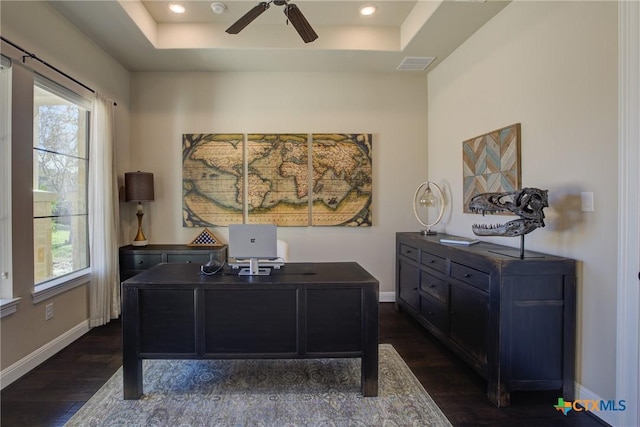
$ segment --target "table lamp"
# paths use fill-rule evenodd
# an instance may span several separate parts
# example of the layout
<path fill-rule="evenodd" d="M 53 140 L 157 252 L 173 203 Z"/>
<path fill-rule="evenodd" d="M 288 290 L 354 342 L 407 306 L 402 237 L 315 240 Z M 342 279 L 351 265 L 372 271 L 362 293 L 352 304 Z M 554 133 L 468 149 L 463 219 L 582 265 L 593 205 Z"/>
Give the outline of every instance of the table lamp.
<path fill-rule="evenodd" d="M 430 181 L 426 181 L 418 186 L 414 195 L 413 206 L 414 214 L 419 223 L 427 228 L 421 231 L 421 235 L 435 235 L 438 233 L 430 229 L 442 219 L 444 213 L 445 203 L 444 195 L 442 189 L 436 184 Z M 429 212 L 427 211 L 431 208 L 437 209 L 438 217 L 429 223 L 427 219 Z"/>
<path fill-rule="evenodd" d="M 149 243 L 142 231 L 143 201 L 154 201 L 154 189 L 153 174 L 148 172 L 142 172 L 138 171 L 125 173 L 125 202 L 136 201 L 138 202 L 136 215 L 138 219 L 138 230 L 133 242 L 133 246 L 145 246 Z"/>

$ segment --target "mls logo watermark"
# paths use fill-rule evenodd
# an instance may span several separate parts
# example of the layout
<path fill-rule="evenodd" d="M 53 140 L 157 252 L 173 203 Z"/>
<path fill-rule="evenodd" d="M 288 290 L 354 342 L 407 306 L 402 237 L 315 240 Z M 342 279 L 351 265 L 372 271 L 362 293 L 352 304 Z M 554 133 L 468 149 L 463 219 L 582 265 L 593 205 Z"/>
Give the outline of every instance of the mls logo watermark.
<path fill-rule="evenodd" d="M 558 398 L 558 404 L 553 406 L 557 410 L 562 412 L 566 416 L 570 411 L 581 412 L 615 411 L 624 411 L 626 408 L 626 400 L 621 400 L 617 401 L 613 400 L 585 400 L 566 401 L 562 398 Z"/>

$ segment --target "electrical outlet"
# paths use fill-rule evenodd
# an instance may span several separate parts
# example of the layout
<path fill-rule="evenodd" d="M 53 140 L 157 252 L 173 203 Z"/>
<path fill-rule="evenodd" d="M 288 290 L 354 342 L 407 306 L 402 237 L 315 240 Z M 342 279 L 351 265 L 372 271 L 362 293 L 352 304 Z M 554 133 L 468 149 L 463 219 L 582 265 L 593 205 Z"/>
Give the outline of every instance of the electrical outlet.
<path fill-rule="evenodd" d="M 45 320 L 49 320 L 53 318 L 54 316 L 54 310 L 53 303 L 52 303 L 45 305 Z"/>

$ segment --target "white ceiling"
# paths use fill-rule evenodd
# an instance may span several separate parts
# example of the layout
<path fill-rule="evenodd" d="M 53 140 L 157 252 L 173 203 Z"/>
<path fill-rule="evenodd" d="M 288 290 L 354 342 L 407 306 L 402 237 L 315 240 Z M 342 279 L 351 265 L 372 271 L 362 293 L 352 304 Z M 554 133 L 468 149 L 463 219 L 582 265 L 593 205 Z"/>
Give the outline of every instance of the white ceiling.
<path fill-rule="evenodd" d="M 305 44 L 291 25 L 287 25 L 282 6 L 273 5 L 237 35 L 226 34 L 225 30 L 260 1 L 232 0 L 222 1 L 228 9 L 218 16 L 211 9 L 212 0 L 179 1 L 188 9 L 184 15 L 176 15 L 168 10 L 169 1 L 147 0 L 49 0 L 50 4 L 130 71 L 295 71 L 318 72 L 393 72 L 405 57 L 436 57 L 427 72 L 508 4 L 507 0 L 470 1 L 454 0 L 376 0 L 372 1 L 346 0 L 293 0 L 319 36 L 314 42 Z M 377 15 L 362 18 L 358 12 L 360 6 L 373 3 L 378 6 Z"/>

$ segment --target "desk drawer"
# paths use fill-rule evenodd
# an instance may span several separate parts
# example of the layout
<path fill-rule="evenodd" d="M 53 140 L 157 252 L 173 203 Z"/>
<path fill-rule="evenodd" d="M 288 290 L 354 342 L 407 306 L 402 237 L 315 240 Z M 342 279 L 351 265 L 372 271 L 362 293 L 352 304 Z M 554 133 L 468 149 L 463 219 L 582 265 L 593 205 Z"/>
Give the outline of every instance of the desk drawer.
<path fill-rule="evenodd" d="M 172 263 L 192 263 L 201 265 L 207 263 L 210 259 L 210 255 L 205 253 L 193 254 L 177 254 L 167 253 L 167 262 Z M 213 254 L 213 259 L 217 259 L 217 254 Z"/>
<path fill-rule="evenodd" d="M 421 289 L 425 292 L 430 295 L 437 300 L 444 304 L 447 304 L 449 291 L 448 284 L 447 282 L 436 277 L 423 271 L 421 273 Z"/>
<path fill-rule="evenodd" d="M 433 269 L 442 273 L 446 274 L 447 271 L 446 266 L 446 259 L 442 257 L 428 252 L 422 251 L 421 256 L 421 264 L 425 266 Z"/>
<path fill-rule="evenodd" d="M 491 278 L 489 274 L 463 265 L 453 262 L 451 264 L 451 277 L 452 277 L 468 284 L 486 292 L 489 292 Z"/>
<path fill-rule="evenodd" d="M 145 270 L 161 262 L 162 260 L 162 254 L 125 254 L 120 256 L 121 270 Z"/>
<path fill-rule="evenodd" d="M 419 251 L 418 249 L 404 244 L 400 244 L 400 255 L 402 255 L 415 261 L 418 261 L 418 257 Z"/>

